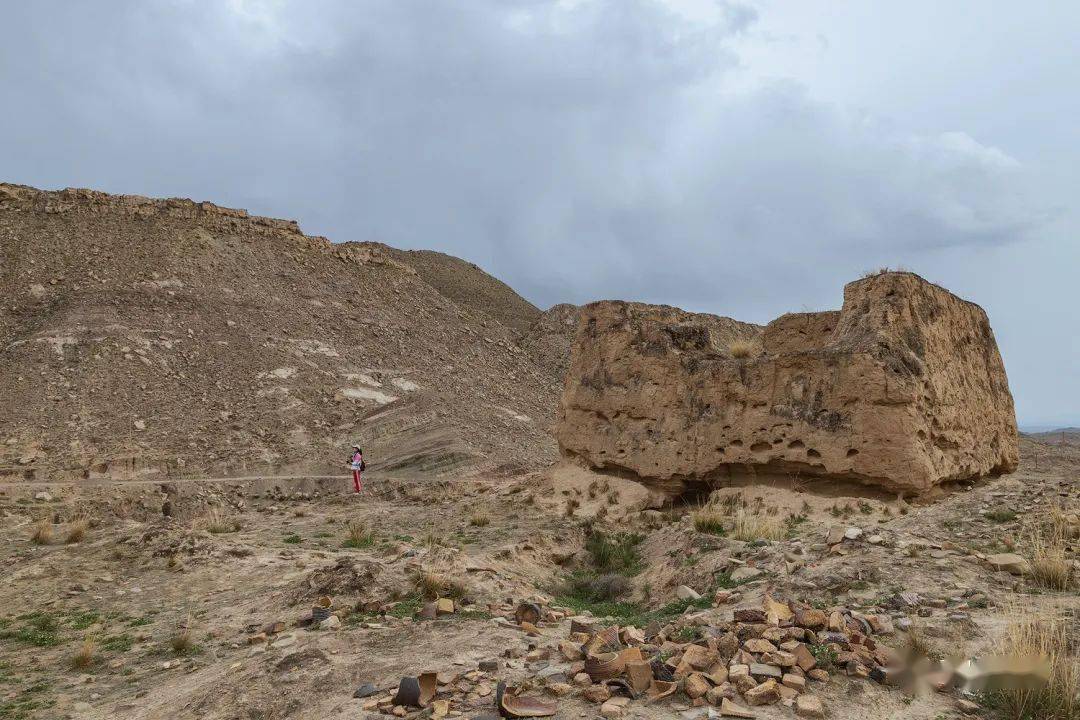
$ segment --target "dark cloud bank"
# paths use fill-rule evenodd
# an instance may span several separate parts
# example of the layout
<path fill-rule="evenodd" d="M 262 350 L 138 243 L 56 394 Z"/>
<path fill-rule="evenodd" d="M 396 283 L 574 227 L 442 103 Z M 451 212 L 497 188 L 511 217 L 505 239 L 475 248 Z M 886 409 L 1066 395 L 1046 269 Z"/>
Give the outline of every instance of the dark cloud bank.
<path fill-rule="evenodd" d="M 753 8 L 722 5 L 713 22 L 692 22 L 660 2 L 629 0 L 562 3 L 541 1 L 251 3 L 155 2 L 7 4 L 0 33 L 0 76 L 8 106 L 0 118 L 0 169 L 3 179 L 46 187 L 85 186 L 116 192 L 192 197 L 299 220 L 306 231 L 341 240 L 372 239 L 403 247 L 438 249 L 476 261 L 542 306 L 611 296 L 662 302 L 761 322 L 788 310 L 839 306 L 841 284 L 878 265 L 906 265 L 986 306 L 1003 345 L 1023 423 L 1080 420 L 1077 340 L 1059 340 L 1053 380 L 1046 378 L 1045 347 L 1037 354 L 1016 297 L 1023 278 L 991 282 L 1005 262 L 1045 243 L 1058 211 L 1039 195 L 1037 178 L 1005 149 L 985 145 L 956 127 L 914 134 L 884 119 L 816 100 L 795 80 L 731 83 L 742 62 L 734 47 L 759 21 Z"/>

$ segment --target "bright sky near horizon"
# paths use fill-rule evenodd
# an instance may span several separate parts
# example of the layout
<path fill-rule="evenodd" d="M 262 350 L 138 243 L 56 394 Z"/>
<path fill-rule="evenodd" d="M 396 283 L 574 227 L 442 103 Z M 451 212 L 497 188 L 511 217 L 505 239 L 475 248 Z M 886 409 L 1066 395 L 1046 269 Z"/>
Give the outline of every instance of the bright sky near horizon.
<path fill-rule="evenodd" d="M 7 110 L 0 116 L 0 179 L 47 188 L 82 186 L 113 192 L 189 197 L 299 221 L 307 233 L 446 251 L 478 263 L 540 306 L 613 297 L 661 302 L 762 323 L 788 310 L 839 308 L 843 284 L 876 266 L 904 266 L 985 307 L 999 339 L 1022 425 L 1080 425 L 1080 326 L 1076 288 L 1080 262 L 1080 43 L 1080 4 L 1071 2 L 783 0 L 469 0 L 321 0 L 314 2 L 172 0 L 26 3 L 5 0 L 0 25 L 0 80 Z"/>

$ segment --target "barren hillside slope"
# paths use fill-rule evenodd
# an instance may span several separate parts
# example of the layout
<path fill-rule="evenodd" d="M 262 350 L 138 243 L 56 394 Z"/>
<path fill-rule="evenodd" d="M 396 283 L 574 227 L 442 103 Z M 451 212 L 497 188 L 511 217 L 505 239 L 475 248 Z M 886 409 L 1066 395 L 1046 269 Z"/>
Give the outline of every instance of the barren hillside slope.
<path fill-rule="evenodd" d="M 387 246 L 379 245 L 385 252 L 416 270 L 421 279 L 458 304 L 490 316 L 507 327 L 524 333 L 540 316 L 540 310 L 516 293 L 511 287 L 480 269 L 476 265 L 459 258 L 439 252 L 424 250 L 400 250 Z"/>
<path fill-rule="evenodd" d="M 128 475 L 145 471 L 242 473 L 292 469 L 308 472 L 340 467 L 347 444 L 360 441 L 376 467 L 444 470 L 465 465 L 538 462 L 555 456 L 548 431 L 561 380 L 517 343 L 518 333 L 493 318 L 524 324 L 530 305 L 474 266 L 457 261 L 438 271 L 432 258 L 365 243 L 332 244 L 324 238 L 305 236 L 293 222 L 254 217 L 207 203 L 111 195 L 85 190 L 44 191 L 0 183 L 0 389 L 0 470 L 9 476 L 41 478 L 43 473 Z M 504 288 L 486 313 L 465 297 L 444 295 L 429 278 L 455 275 L 463 287 Z M 424 257 L 419 271 L 406 260 Z"/>

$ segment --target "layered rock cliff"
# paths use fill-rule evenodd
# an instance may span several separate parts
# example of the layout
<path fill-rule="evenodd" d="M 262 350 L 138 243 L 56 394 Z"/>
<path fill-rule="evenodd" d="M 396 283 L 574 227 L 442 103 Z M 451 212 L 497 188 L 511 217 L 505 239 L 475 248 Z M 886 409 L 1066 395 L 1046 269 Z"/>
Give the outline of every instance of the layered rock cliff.
<path fill-rule="evenodd" d="M 688 313 L 673 308 L 621 302 L 599 302 L 583 307 L 555 432 L 563 453 L 597 469 L 627 473 L 670 493 L 683 492 L 689 484 L 720 485 L 751 476 L 776 476 L 853 481 L 907 494 L 919 494 L 942 482 L 1012 472 L 1019 458 L 1014 407 L 1002 360 L 984 310 L 913 274 L 889 272 L 847 284 L 841 311 L 787 314 L 763 327 L 714 316 Z"/>

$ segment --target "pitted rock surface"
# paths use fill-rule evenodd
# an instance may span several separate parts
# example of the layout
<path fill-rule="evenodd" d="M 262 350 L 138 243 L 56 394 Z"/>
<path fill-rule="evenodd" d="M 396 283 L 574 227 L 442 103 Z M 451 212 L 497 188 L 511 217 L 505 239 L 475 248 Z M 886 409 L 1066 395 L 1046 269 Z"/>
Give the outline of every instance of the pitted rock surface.
<path fill-rule="evenodd" d="M 909 272 L 886 272 L 847 284 L 841 311 L 787 314 L 764 327 L 715 316 L 685 312 L 671 307 L 612 301 L 597 302 L 582 308 L 556 430 L 561 452 L 594 468 L 628 474 L 673 495 L 696 483 L 722 484 L 747 477 L 792 476 L 852 481 L 912 495 L 922 493 L 942 482 L 1012 472 L 1018 463 L 1018 439 L 1013 401 L 996 341 L 984 310 Z"/>

